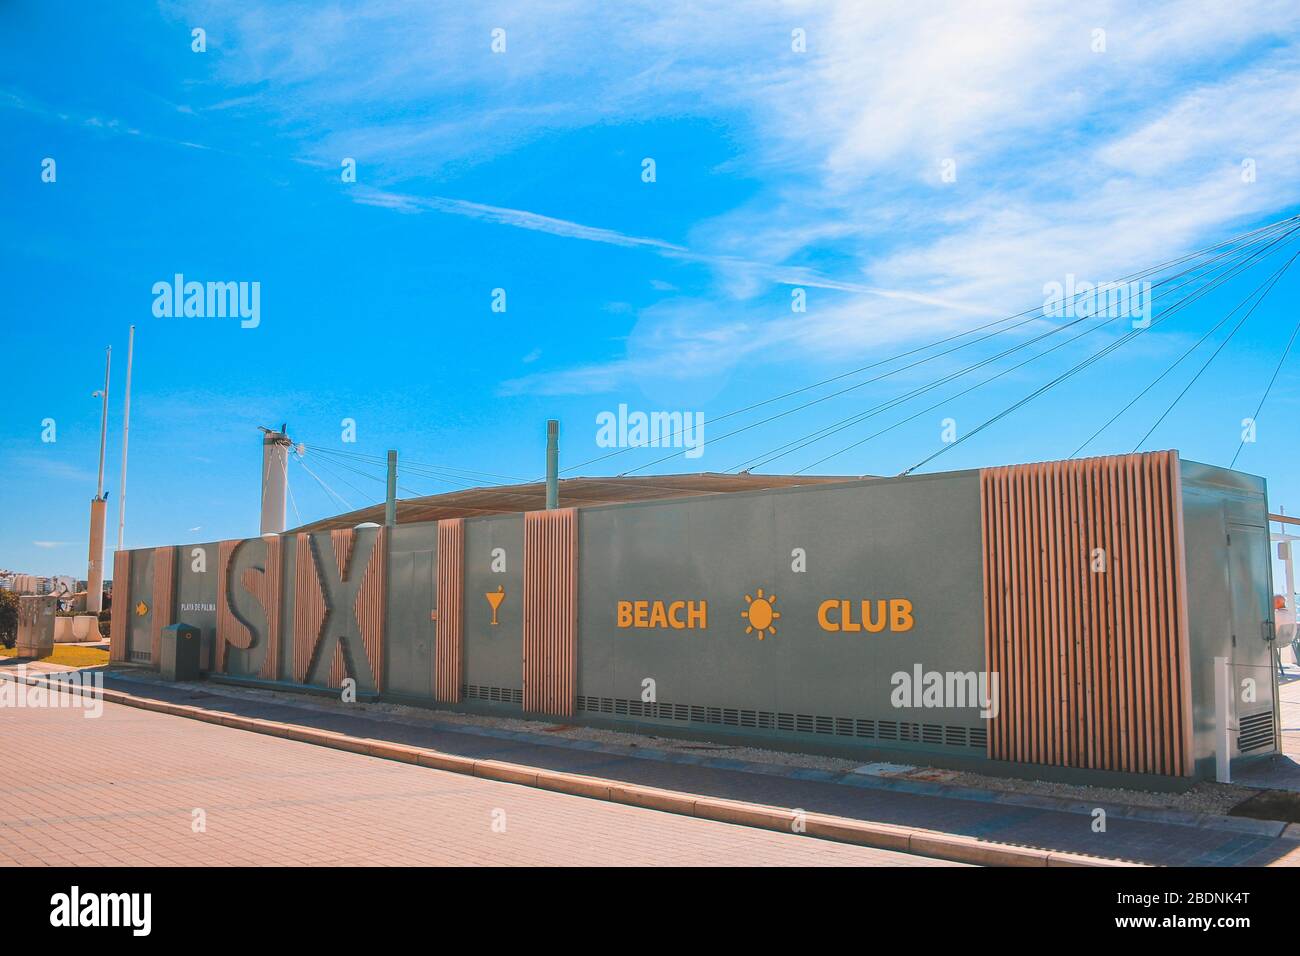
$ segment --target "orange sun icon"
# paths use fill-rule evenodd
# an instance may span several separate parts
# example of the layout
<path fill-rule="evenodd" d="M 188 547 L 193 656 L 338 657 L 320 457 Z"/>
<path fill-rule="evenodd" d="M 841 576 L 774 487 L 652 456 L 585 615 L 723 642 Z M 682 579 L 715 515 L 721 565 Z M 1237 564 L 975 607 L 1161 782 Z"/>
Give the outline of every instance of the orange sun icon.
<path fill-rule="evenodd" d="M 748 619 L 749 623 L 745 630 L 746 634 L 757 632 L 759 640 L 763 640 L 767 634 L 775 635 L 777 631 L 774 622 L 781 617 L 781 613 L 772 608 L 778 597 L 772 594 L 765 596 L 763 589 L 758 588 L 755 596 L 746 594 L 745 599 L 749 606 L 747 610 L 742 610 L 741 616 Z"/>

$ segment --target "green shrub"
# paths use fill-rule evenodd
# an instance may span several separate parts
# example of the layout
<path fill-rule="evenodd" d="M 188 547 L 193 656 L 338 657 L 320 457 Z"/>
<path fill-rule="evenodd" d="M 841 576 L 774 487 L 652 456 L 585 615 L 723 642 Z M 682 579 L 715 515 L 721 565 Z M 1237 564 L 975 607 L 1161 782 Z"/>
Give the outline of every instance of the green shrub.
<path fill-rule="evenodd" d="M 7 647 L 13 647 L 16 641 L 18 626 L 18 612 L 19 604 L 18 597 L 9 590 L 0 590 L 0 645 Z"/>

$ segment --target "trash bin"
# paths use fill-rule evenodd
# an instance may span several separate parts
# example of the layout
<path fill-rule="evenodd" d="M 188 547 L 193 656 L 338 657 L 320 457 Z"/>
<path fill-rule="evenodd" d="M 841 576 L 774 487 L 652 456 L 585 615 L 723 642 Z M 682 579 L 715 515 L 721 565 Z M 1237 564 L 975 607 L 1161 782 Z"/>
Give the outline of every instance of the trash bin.
<path fill-rule="evenodd" d="M 163 627 L 161 631 L 159 668 L 161 677 L 165 680 L 174 681 L 190 681 L 200 679 L 200 654 L 201 642 L 199 629 L 182 623 Z"/>

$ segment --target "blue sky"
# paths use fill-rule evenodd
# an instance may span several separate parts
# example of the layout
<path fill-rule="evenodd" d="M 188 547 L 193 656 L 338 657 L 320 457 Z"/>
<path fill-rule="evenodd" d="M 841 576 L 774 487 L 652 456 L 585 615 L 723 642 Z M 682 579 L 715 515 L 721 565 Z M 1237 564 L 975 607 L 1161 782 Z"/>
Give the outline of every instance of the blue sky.
<path fill-rule="evenodd" d="M 257 533 L 260 425 L 284 423 L 309 446 L 378 456 L 395 446 L 405 459 L 530 480 L 544 471 L 544 420 L 562 420 L 562 466 L 598 457 L 596 415 L 616 408 L 704 412 L 705 455 L 660 463 L 639 473 L 724 470 L 1004 347 L 1002 338 L 722 439 L 725 433 L 831 389 L 723 420 L 727 412 L 1038 304 L 1049 281 L 1114 279 L 1300 212 L 1300 10 L 1287 3 L 1022 4 L 695 3 L 7 4 L 0 7 L 0 262 L 5 341 L 0 424 L 0 568 L 84 574 L 88 502 L 94 491 L 104 346 L 114 347 L 108 478 L 111 528 L 115 528 L 126 329 L 136 324 L 126 544 L 129 548 Z M 1065 457 L 1265 277 L 1262 265 L 927 466 L 927 471 Z M 1298 275 L 1287 275 L 1145 445 L 1226 465 L 1293 328 Z M 830 474 L 895 474 L 940 448 L 943 418 L 967 431 L 1119 334 L 1102 331 L 814 468 Z M 1237 467 L 1269 478 L 1273 506 L 1300 512 L 1300 480 L 1294 476 L 1297 355 L 1282 371 Z M 259 281 L 262 322 L 153 316 L 152 285 L 177 273 L 202 281 Z M 1221 331 L 1088 448 L 1096 453 L 1129 452 L 1221 338 Z M 767 465 L 767 471 L 795 471 L 943 397 L 942 391 Z M 295 461 L 289 476 L 303 521 L 343 510 Z M 354 507 L 382 498 L 377 479 L 314 469 Z M 615 474 L 662 456 L 642 449 L 570 473 Z M 457 487 L 411 474 L 401 484 L 417 494 Z M 807 312 L 791 312 L 791 289 L 806 289 Z M 343 418 L 356 420 L 356 444 L 341 444 Z M 340 181 L 343 158 L 356 159 L 357 182 Z M 206 30 L 206 53 L 192 51 L 192 28 Z M 57 442 L 41 441 L 44 418 L 57 422 Z M 55 183 L 40 178 L 45 157 L 57 161 Z M 492 52 L 492 29 L 505 29 L 506 51 Z M 490 309 L 495 288 L 506 289 L 506 312 Z M 656 182 L 641 179 L 645 157 L 656 161 Z"/>

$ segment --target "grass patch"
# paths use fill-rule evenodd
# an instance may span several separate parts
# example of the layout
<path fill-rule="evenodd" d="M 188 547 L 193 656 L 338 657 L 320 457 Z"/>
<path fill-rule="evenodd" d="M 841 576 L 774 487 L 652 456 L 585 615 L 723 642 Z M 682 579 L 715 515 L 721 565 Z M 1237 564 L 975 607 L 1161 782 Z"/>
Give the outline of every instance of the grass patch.
<path fill-rule="evenodd" d="M 56 644 L 53 653 L 39 659 L 40 662 L 73 667 L 101 666 L 108 663 L 109 652 L 103 649 L 62 644 Z M 0 657 L 13 658 L 17 656 L 17 648 L 0 648 Z"/>

